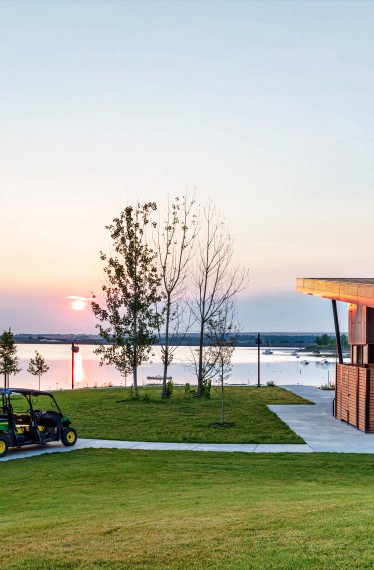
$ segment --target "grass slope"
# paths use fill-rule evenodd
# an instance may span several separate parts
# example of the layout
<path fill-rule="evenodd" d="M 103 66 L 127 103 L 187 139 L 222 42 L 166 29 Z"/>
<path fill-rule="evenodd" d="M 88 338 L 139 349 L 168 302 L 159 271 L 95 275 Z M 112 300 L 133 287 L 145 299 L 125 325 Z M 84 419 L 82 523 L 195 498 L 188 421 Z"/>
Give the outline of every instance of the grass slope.
<path fill-rule="evenodd" d="M 374 471 L 374 456 L 329 454 L 229 454 L 103 450 L 84 450 L 8 462 L 1 465 L 2 479 L 0 494 L 3 515 L 0 521 L 2 544 L 2 568 L 9 570 L 135 569 L 144 570 L 157 569 L 174 570 L 197 569 L 235 570 L 248 569 L 368 569 L 374 567 L 373 531 Z"/>
<path fill-rule="evenodd" d="M 137 401 L 125 399 L 130 390 L 113 388 L 105 389 L 94 389 L 59 392 L 56 396 L 63 411 L 69 414 L 80 437 L 89 438 L 116 439 L 146 441 L 232 443 L 300 443 L 304 441 L 267 408 L 266 404 L 304 404 L 308 402 L 290 392 L 277 387 L 226 387 L 225 392 L 225 421 L 235 423 L 231 428 L 218 428 L 213 426 L 220 418 L 221 409 L 220 388 L 213 388 L 210 400 L 184 399 L 184 388 L 175 388 L 172 400 L 160 400 L 160 388 L 140 388 L 141 398 L 147 393 L 146 400 Z"/>

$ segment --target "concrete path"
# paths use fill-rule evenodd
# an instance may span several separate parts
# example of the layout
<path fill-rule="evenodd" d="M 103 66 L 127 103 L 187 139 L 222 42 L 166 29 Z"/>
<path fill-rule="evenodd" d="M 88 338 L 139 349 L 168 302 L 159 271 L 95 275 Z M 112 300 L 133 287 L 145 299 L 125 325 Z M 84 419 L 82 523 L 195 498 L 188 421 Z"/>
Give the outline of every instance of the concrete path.
<path fill-rule="evenodd" d="M 281 452 L 296 452 L 307 453 L 312 451 L 308 445 L 300 444 L 279 444 L 275 445 L 255 444 L 207 444 L 185 443 L 142 442 L 92 439 L 83 439 L 79 438 L 75 446 L 71 447 L 64 447 L 60 442 L 50 443 L 45 447 L 33 446 L 24 447 L 20 449 L 13 448 L 9 449 L 8 453 L 0 462 L 15 459 L 22 459 L 30 457 L 49 453 L 64 452 L 90 448 L 119 449 L 146 450 L 171 451 L 231 452 L 245 452 L 243 453 L 258 452 L 272 453 Z"/>
<path fill-rule="evenodd" d="M 264 453 L 295 452 L 304 453 L 321 452 L 365 453 L 374 454 L 374 434 L 365 434 L 346 424 L 335 419 L 332 415 L 332 403 L 334 392 L 321 390 L 308 386 L 282 386 L 286 389 L 314 403 L 316 405 L 269 405 L 270 409 L 275 413 L 296 433 L 304 439 L 305 444 L 215 444 L 141 442 L 91 439 L 79 439 L 75 447 L 65 447 L 60 443 L 50 443 L 46 447 L 32 446 L 16 449 L 10 449 L 6 457 L 2 458 L 0 462 L 15 459 L 20 459 L 48 453 L 65 452 L 89 448 L 186 451 Z"/>
<path fill-rule="evenodd" d="M 316 404 L 312 405 L 269 405 L 270 409 L 274 412 L 296 433 L 301 436 L 306 443 L 313 451 L 324 452 L 357 453 L 365 453 L 374 454 L 374 434 L 366 434 L 347 424 L 335 419 L 332 415 L 332 403 L 334 396 L 334 391 L 327 391 L 309 386 L 282 386 L 286 389 Z"/>

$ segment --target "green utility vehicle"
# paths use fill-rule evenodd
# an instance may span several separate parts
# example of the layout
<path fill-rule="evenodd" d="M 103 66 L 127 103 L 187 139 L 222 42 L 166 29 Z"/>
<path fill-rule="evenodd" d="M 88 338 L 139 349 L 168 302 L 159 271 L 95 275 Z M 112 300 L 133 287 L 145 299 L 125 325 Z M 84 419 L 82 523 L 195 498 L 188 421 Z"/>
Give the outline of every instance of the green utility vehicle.
<path fill-rule="evenodd" d="M 1 388 L 0 393 L 0 457 L 6 456 L 9 447 L 20 447 L 37 444 L 42 445 L 55 441 L 60 441 L 66 446 L 73 446 L 77 440 L 76 430 L 72 428 L 70 418 L 62 413 L 56 401 L 54 396 L 51 392 L 17 388 Z"/>

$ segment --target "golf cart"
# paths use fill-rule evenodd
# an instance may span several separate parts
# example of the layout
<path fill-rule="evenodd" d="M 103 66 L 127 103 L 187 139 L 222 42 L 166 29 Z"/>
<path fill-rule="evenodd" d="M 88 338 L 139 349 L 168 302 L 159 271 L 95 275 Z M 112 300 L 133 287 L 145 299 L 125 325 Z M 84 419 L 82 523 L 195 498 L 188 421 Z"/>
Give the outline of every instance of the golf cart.
<path fill-rule="evenodd" d="M 54 397 L 51 392 L 19 388 L 1 388 L 0 393 L 0 457 L 5 456 L 9 447 L 19 447 L 36 444 L 43 445 L 53 441 L 60 441 L 66 446 L 73 446 L 77 440 L 77 432 L 70 426 L 71 422 L 68 416 L 63 415 Z"/>

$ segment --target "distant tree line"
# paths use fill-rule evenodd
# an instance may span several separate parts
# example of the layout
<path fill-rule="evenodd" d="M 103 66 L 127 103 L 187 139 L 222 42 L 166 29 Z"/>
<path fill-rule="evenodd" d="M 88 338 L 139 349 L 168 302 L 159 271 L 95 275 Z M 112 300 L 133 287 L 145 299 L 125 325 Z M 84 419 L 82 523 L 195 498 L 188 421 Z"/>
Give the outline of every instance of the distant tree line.
<path fill-rule="evenodd" d="M 325 334 L 316 337 L 315 340 L 315 344 L 320 347 L 323 348 L 335 348 L 336 344 L 336 339 L 335 335 L 331 336 L 325 333 Z M 341 334 L 340 337 L 341 345 L 343 349 L 344 349 L 348 347 L 348 338 L 345 334 Z"/>

